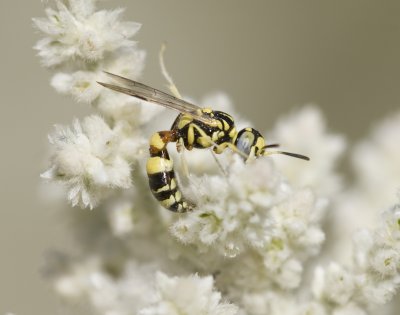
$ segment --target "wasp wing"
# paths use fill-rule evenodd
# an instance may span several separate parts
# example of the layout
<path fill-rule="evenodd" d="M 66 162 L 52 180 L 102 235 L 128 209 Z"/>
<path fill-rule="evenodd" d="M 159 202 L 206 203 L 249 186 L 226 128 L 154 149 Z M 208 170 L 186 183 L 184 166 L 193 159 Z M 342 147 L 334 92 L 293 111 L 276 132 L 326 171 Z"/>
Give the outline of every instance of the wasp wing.
<path fill-rule="evenodd" d="M 136 81 L 134 81 L 124 77 L 107 72 L 104 72 L 115 81 L 119 83 L 119 85 L 109 84 L 110 83 L 97 82 L 101 85 L 112 90 L 119 92 L 150 102 L 164 106 L 171 109 L 179 111 L 179 112 L 193 116 L 194 119 L 199 120 L 207 124 L 216 124 L 215 120 L 210 117 L 203 114 L 201 110 L 202 108 L 166 93 Z"/>

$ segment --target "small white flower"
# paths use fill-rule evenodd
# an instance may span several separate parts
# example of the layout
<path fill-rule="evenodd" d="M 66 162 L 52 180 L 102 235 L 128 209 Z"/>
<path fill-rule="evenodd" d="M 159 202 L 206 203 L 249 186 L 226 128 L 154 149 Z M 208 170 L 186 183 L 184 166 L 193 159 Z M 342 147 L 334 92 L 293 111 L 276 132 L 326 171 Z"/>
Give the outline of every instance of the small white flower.
<path fill-rule="evenodd" d="M 141 315 L 233 315 L 238 313 L 238 308 L 231 304 L 221 302 L 221 294 L 213 290 L 213 280 L 211 276 L 201 278 L 197 275 L 193 275 L 188 277 L 169 277 L 159 271 L 156 276 L 156 282 L 158 294 L 155 302 L 150 306 L 143 309 L 138 313 Z"/>
<path fill-rule="evenodd" d="M 48 171 L 42 174 L 42 177 L 61 182 L 68 188 L 68 198 L 71 202 L 73 206 L 78 205 L 92 208 L 96 206 L 98 202 L 109 194 L 113 188 L 128 188 L 131 186 L 130 167 L 128 163 L 119 153 L 119 140 L 116 136 L 115 132 L 98 116 L 89 116 L 81 123 L 77 120 L 74 121 L 72 128 L 68 128 L 56 127 L 56 132 L 49 136 L 50 143 L 53 145 L 52 166 Z"/>
<path fill-rule="evenodd" d="M 275 278 L 276 283 L 283 289 L 291 289 L 299 287 L 303 270 L 303 267 L 299 260 L 293 259 L 289 259 L 282 265 L 280 269 Z"/>
<path fill-rule="evenodd" d="M 98 106 L 103 110 L 105 114 L 112 114 L 114 107 L 122 105 L 114 105 L 115 99 L 113 95 L 117 93 L 109 91 L 97 83 L 97 81 L 108 81 L 109 79 L 102 71 L 106 71 L 134 79 L 138 78 L 141 74 L 144 66 L 145 52 L 141 50 L 134 49 L 121 51 L 112 58 L 108 58 L 96 65 L 92 65 L 89 70 L 80 70 L 73 72 L 59 72 L 54 75 L 50 83 L 59 93 L 72 95 L 76 101 L 84 103 L 93 103 L 96 101 L 101 104 Z M 119 99 L 123 100 L 122 104 L 129 103 L 134 103 L 135 99 L 125 95 L 120 95 Z M 111 95 L 112 100 L 108 100 Z"/>
<path fill-rule="evenodd" d="M 400 252 L 393 249 L 387 249 L 381 248 L 383 249 L 378 249 L 372 257 L 370 262 L 371 266 L 375 271 L 383 276 L 392 276 L 396 274 L 398 269 L 400 265 Z"/>
<path fill-rule="evenodd" d="M 98 72 L 78 71 L 71 74 L 60 72 L 54 75 L 51 81 L 51 85 L 60 93 L 67 94 L 71 94 L 78 102 L 91 103 L 98 97 L 102 90 L 102 88 L 96 81 L 100 76 Z"/>
<path fill-rule="evenodd" d="M 346 304 L 351 298 L 354 293 L 355 287 L 354 279 L 352 274 L 339 265 L 335 263 L 330 263 L 326 270 L 320 267 L 316 268 L 315 272 L 315 276 L 313 284 L 313 292 L 316 297 L 320 299 L 325 299 L 329 302 L 336 303 L 342 305 Z"/>
<path fill-rule="evenodd" d="M 366 304 L 372 305 L 374 304 L 378 305 L 382 305 L 387 303 L 392 300 L 396 293 L 399 287 L 400 281 L 398 276 L 395 282 L 389 280 L 370 283 L 371 282 L 365 282 L 361 289 L 362 297 Z"/>

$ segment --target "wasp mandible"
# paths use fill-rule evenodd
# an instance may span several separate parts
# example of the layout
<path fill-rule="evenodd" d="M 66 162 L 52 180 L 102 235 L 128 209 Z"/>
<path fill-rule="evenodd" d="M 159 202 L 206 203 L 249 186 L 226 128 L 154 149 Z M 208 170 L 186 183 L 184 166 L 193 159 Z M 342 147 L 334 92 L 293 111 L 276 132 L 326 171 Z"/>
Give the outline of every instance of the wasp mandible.
<path fill-rule="evenodd" d="M 256 130 L 252 128 L 247 128 L 237 131 L 232 116 L 224 112 L 200 107 L 156 89 L 141 83 L 105 71 L 119 85 L 97 82 L 107 88 L 119 92 L 178 111 L 179 113 L 170 130 L 156 132 L 150 137 L 149 157 L 146 167 L 150 188 L 155 198 L 168 210 L 181 213 L 193 210 L 195 205 L 184 198 L 179 188 L 174 171 L 173 162 L 168 153 L 167 148 L 168 143 L 173 142 L 177 143 L 177 150 L 180 151 L 183 145 L 188 151 L 194 148 L 202 149 L 211 148 L 217 154 L 222 153 L 227 147 L 240 154 L 246 161 L 252 157 L 256 158 L 273 154 L 282 154 L 306 160 L 310 159 L 303 155 L 282 151 L 268 151 L 267 149 L 278 147 L 278 144 L 266 145 L 264 137 Z"/>

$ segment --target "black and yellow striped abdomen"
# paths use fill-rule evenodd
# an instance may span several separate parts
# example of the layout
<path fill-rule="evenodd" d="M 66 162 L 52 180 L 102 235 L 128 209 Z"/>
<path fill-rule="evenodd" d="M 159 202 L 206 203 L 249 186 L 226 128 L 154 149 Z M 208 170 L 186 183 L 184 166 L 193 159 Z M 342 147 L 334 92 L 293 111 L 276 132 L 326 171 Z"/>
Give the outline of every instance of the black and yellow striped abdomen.
<path fill-rule="evenodd" d="M 173 162 L 170 158 L 167 149 L 167 144 L 171 142 L 178 142 L 177 149 L 182 145 L 189 150 L 196 148 L 202 149 L 214 147 L 214 152 L 221 153 L 228 145 L 233 143 L 237 133 L 234 124 L 233 118 L 224 112 L 214 111 L 210 109 L 202 109 L 202 113 L 207 116 L 214 119 L 215 124 L 210 125 L 195 119 L 191 115 L 180 114 L 175 121 L 170 131 L 163 131 L 153 134 L 150 140 L 150 156 L 147 162 L 147 172 L 149 179 L 149 186 L 154 196 L 164 208 L 176 212 L 187 212 L 193 210 L 194 205 L 184 199 L 180 190 L 175 176 Z"/>
<path fill-rule="evenodd" d="M 176 181 L 173 165 L 173 162 L 170 158 L 166 147 L 169 142 L 174 142 L 178 139 L 178 135 L 176 131 L 165 131 L 163 132 L 158 132 L 153 135 L 150 140 L 150 156 L 147 162 L 146 170 L 148 175 L 150 188 L 154 196 L 160 203 L 164 207 L 169 210 L 176 212 L 185 212 L 193 210 L 193 205 L 183 198 Z"/>

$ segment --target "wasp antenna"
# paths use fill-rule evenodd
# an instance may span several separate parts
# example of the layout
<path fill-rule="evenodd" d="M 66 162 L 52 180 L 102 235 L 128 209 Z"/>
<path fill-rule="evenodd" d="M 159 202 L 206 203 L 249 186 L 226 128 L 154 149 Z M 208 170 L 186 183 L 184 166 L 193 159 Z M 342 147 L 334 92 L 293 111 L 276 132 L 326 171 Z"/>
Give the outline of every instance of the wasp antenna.
<path fill-rule="evenodd" d="M 310 160 L 310 158 L 306 156 L 300 154 L 288 152 L 282 151 L 277 151 L 277 153 L 283 154 L 289 156 L 297 158 L 308 161 Z"/>
<path fill-rule="evenodd" d="M 281 145 L 276 143 L 274 144 L 265 145 L 262 149 L 273 148 L 279 147 Z"/>
<path fill-rule="evenodd" d="M 274 154 L 281 154 L 297 158 L 308 161 L 310 160 L 310 158 L 306 156 L 300 154 L 288 152 L 282 151 L 269 151 L 271 152 L 266 152 L 265 151 L 264 156 L 266 156 Z"/>

